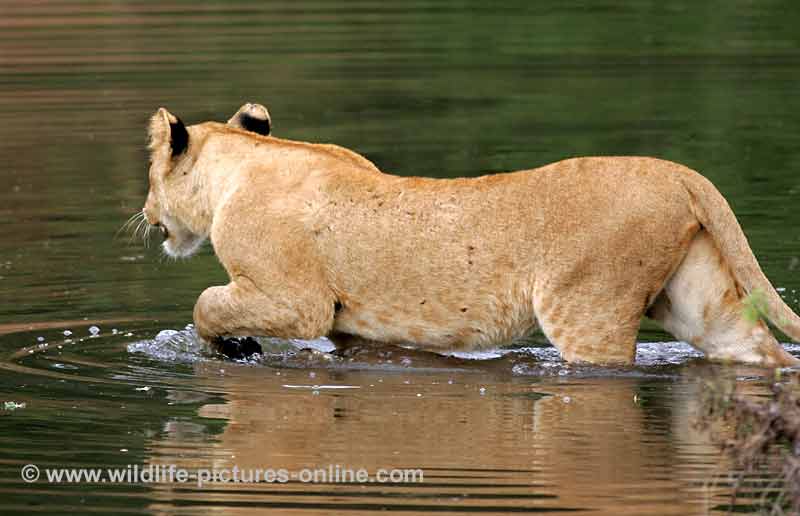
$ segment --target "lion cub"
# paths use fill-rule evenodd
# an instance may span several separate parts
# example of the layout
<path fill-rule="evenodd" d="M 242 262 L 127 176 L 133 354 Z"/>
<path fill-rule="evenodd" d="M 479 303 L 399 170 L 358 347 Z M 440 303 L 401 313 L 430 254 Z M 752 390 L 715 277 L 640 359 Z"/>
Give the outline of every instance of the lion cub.
<path fill-rule="evenodd" d="M 162 107 L 150 121 L 150 187 L 143 213 L 151 224 L 162 227 L 166 254 L 188 257 L 209 237 L 231 283 L 206 289 L 195 304 L 194 319 L 198 333 L 211 342 L 227 336 L 261 335 L 307 339 L 338 333 L 437 351 L 494 347 L 541 329 L 566 360 L 606 364 L 631 364 L 635 358 L 637 329 L 644 314 L 660 322 L 667 331 L 701 349 L 710 359 L 776 366 L 799 363 L 778 344 L 765 323 L 743 317 L 744 297 L 757 292 L 766 299 L 770 320 L 793 339 L 800 339 L 800 319 L 781 299 L 761 270 L 736 219 L 724 198 L 706 178 L 679 164 L 646 157 L 598 157 L 570 159 L 531 170 L 465 179 L 400 177 L 380 172 L 368 159 L 341 147 L 286 140 L 270 136 L 271 120 L 264 106 L 247 104 L 226 124 L 207 122 L 188 127 Z"/>

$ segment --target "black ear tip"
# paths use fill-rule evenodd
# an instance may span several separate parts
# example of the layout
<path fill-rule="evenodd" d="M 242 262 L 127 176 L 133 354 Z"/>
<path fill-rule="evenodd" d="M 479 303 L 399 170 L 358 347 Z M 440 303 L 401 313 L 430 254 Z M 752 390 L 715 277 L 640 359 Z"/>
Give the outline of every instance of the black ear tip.
<path fill-rule="evenodd" d="M 271 124 L 269 118 L 258 118 L 248 113 L 244 112 L 240 116 L 239 122 L 240 122 L 242 129 L 266 136 L 270 134 L 271 128 Z"/>
<path fill-rule="evenodd" d="M 187 150 L 189 137 L 187 129 L 181 120 L 175 115 L 175 122 L 170 122 L 170 140 L 172 151 L 172 155 L 175 156 L 181 154 Z"/>

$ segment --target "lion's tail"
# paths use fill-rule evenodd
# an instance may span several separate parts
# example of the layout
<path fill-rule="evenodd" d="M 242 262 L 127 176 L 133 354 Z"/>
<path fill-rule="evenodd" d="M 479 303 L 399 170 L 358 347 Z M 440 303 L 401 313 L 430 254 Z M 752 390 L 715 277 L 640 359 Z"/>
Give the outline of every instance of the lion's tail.
<path fill-rule="evenodd" d="M 784 302 L 763 272 L 750 247 L 744 233 L 727 201 L 709 180 L 697 173 L 693 173 L 685 184 L 693 198 L 694 211 L 700 222 L 714 239 L 724 258 L 732 269 L 734 277 L 749 295 L 760 291 L 766 303 L 766 314 L 770 321 L 795 342 L 800 342 L 800 317 Z"/>

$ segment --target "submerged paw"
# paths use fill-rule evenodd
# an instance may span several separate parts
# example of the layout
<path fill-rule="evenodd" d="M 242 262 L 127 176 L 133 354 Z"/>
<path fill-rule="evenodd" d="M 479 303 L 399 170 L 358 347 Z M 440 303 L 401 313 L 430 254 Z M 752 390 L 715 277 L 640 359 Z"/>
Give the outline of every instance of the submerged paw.
<path fill-rule="evenodd" d="M 215 342 L 218 352 L 230 359 L 240 360 L 249 358 L 256 354 L 262 354 L 262 348 L 258 341 L 251 337 L 233 337 L 229 338 L 218 338 Z"/>

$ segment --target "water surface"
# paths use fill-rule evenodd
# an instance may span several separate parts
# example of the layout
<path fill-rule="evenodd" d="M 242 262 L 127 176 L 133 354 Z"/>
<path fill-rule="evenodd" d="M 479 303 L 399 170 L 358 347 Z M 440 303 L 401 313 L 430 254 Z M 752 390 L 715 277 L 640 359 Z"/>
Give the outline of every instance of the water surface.
<path fill-rule="evenodd" d="M 677 160 L 712 178 L 736 211 L 762 266 L 793 308 L 798 309 L 800 246 L 796 197 L 800 188 L 800 95 L 800 10 L 791 2 L 581 2 L 402 2 L 122 2 L 9 0 L 0 5 L 0 397 L 26 406 L 0 411 L 0 483 L 2 512 L 196 514 L 213 509 L 224 514 L 346 514 L 394 511 L 417 514 L 446 513 L 583 512 L 597 514 L 723 514 L 729 503 L 731 466 L 691 421 L 702 379 L 719 374 L 755 396 L 765 392 L 764 370 L 708 366 L 695 351 L 646 323 L 635 368 L 599 369 L 567 366 L 539 336 L 507 352 L 444 357 L 396 349 L 365 351 L 343 359 L 326 354 L 327 343 L 267 342 L 265 356 L 239 364 L 201 350 L 187 326 L 195 299 L 205 287 L 227 281 L 209 247 L 191 261 L 165 260 L 156 246 L 113 236 L 128 216 L 141 208 L 147 190 L 144 123 L 161 104 L 190 122 L 227 119 L 246 100 L 268 105 L 279 137 L 341 144 L 364 154 L 384 170 L 404 175 L 451 177 L 529 168 L 571 156 L 637 154 Z M 174 464 L 185 468 L 225 467 L 303 468 L 339 464 L 354 468 L 423 468 L 424 484 L 187 484 L 60 485 L 22 482 L 19 469 L 29 462 L 44 467 L 124 467 L 130 464 Z M 767 473 L 744 491 L 736 510 L 752 510 L 771 478 Z"/>

